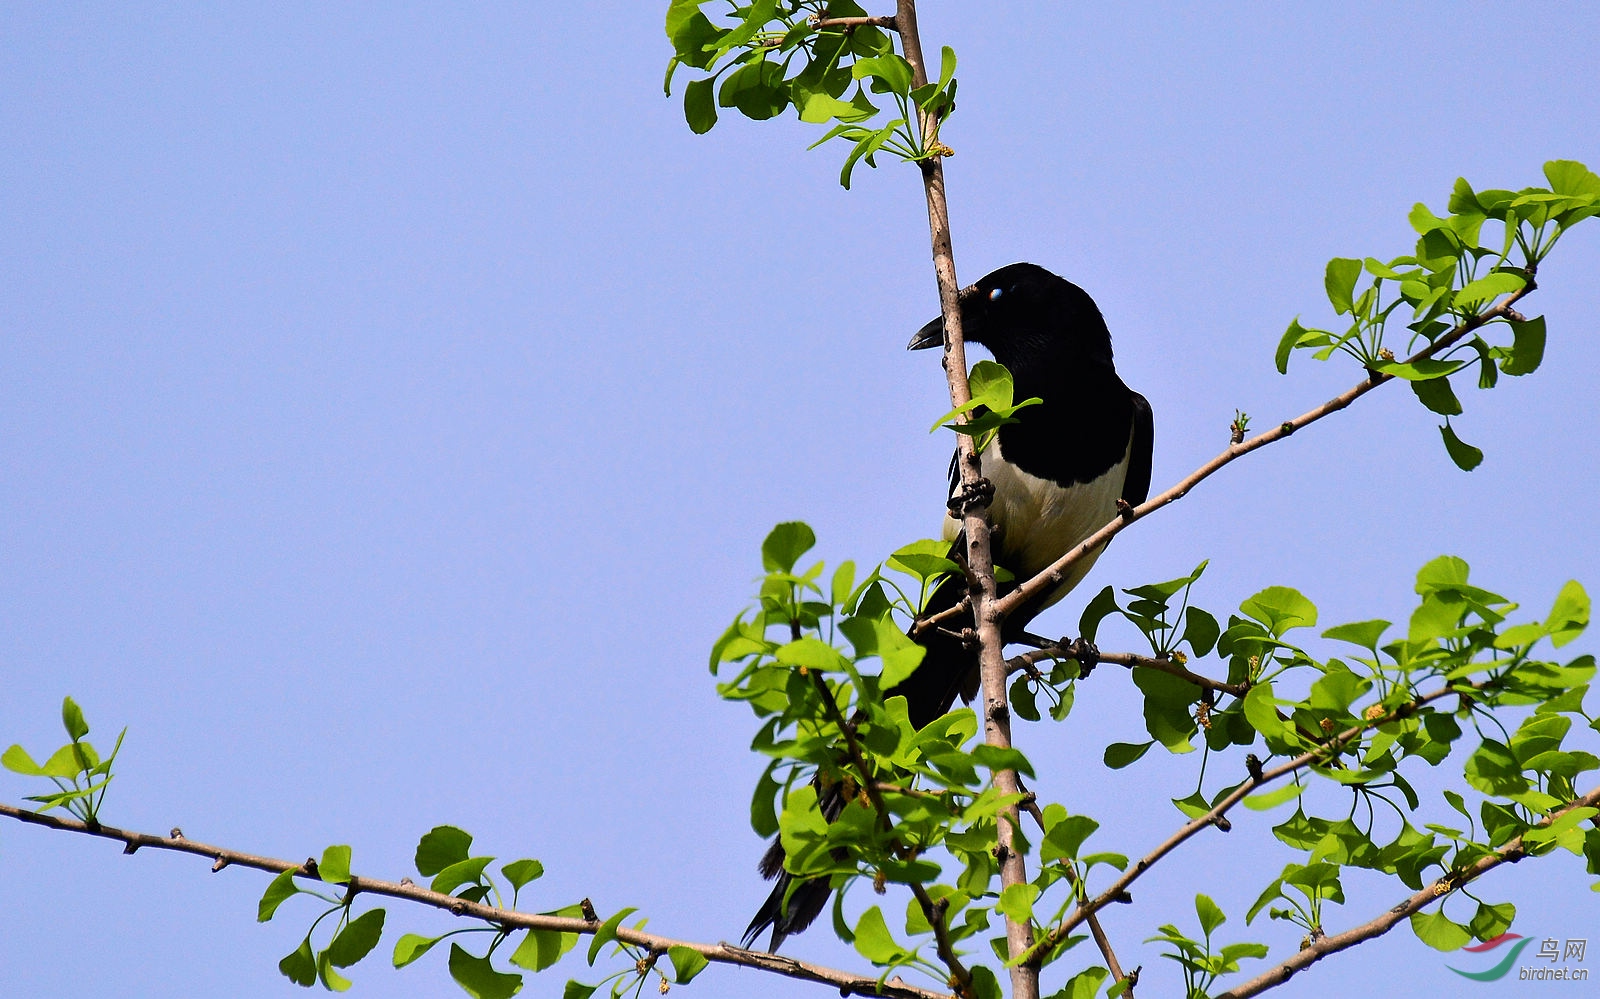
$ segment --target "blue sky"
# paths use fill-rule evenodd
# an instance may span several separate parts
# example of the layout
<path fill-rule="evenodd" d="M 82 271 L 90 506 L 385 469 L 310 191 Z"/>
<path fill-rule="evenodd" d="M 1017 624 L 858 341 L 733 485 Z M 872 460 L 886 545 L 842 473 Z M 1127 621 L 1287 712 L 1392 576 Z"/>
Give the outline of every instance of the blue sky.
<path fill-rule="evenodd" d="M 101 743 L 130 727 L 106 821 L 294 859 L 352 843 L 357 871 L 399 878 L 422 831 L 445 821 L 470 829 L 484 853 L 544 860 L 538 909 L 590 896 L 603 911 L 637 904 L 663 934 L 734 939 L 761 898 L 746 802 L 757 772 L 749 713 L 716 700 L 704 665 L 709 644 L 750 597 L 761 537 L 780 519 L 809 520 L 826 559 L 869 562 L 938 528 L 949 440 L 925 429 L 947 406 L 936 360 L 902 345 L 937 309 L 917 174 L 889 163 L 838 188 L 839 148 L 805 152 L 810 126 L 731 119 L 695 138 L 662 90 L 664 4 L 565 6 L 161 6 L 157 9 L 9 5 L 0 17 L 0 653 L 0 743 L 54 748 L 62 696 L 80 701 Z M 1010 260 L 1034 259 L 1089 289 L 1109 319 L 1123 376 L 1155 406 L 1158 488 L 1218 451 L 1236 406 L 1266 425 L 1309 408 L 1357 379 L 1347 365 L 1272 367 L 1271 352 L 1288 319 L 1329 320 L 1321 279 L 1327 258 L 1408 252 L 1412 203 L 1442 204 L 1458 174 L 1482 187 L 1534 185 L 1551 157 L 1600 163 L 1592 53 L 1600 15 L 1579 6 L 1394 5 L 1075 8 L 928 4 L 923 41 L 960 54 L 960 111 L 944 133 L 958 270 L 967 281 Z M 1488 455 L 1470 475 L 1448 464 L 1431 417 L 1397 386 L 1239 465 L 1117 541 L 1081 590 L 1039 625 L 1067 633 L 1093 590 L 1175 577 L 1212 558 L 1199 601 L 1222 613 L 1266 584 L 1296 585 L 1321 606 L 1324 624 L 1406 613 L 1415 568 L 1443 551 L 1467 558 L 1477 581 L 1542 612 L 1567 578 L 1596 589 L 1600 222 L 1558 247 L 1527 307 L 1550 321 L 1545 368 L 1488 394 L 1467 390 L 1459 432 Z M 304 932 L 309 906 L 254 923 L 263 876 L 7 825 L 0 840 L 10 904 L 0 908 L 0 967 L 16 994 L 290 995 L 275 966 Z M 1098 762 L 1104 743 L 1144 738 L 1127 678 L 1104 671 L 1083 687 L 1069 727 L 1021 726 L 1046 792 L 1101 820 L 1108 847 L 1138 853 L 1174 828 L 1197 761 L 1154 759 L 1113 775 Z M 1169 990 L 1174 974 L 1141 941 L 1209 889 L 1233 917 L 1222 933 L 1292 948 L 1299 932 L 1241 917 L 1284 861 L 1254 814 L 1141 882 L 1137 905 L 1105 918 L 1124 959 Z M 1596 912 L 1579 860 L 1556 856 L 1494 875 L 1485 897 L 1516 900 L 1525 936 L 1584 936 Z M 1279 992 L 1439 987 L 1454 975 L 1405 931 L 1329 962 Z M 450 918 L 391 906 L 389 940 L 354 973 L 361 996 L 451 994 L 442 959 L 395 973 L 382 957 L 399 931 L 443 932 Z M 817 995 L 814 989 L 716 968 L 691 987 L 701 997 Z M 1399 898 L 1352 877 L 1334 927 L 1364 922 Z M 855 967 L 851 954 L 811 933 L 787 949 Z M 13 802 L 35 789 L 6 772 L 0 795 Z M 524 994 L 559 994 L 547 975 Z"/>

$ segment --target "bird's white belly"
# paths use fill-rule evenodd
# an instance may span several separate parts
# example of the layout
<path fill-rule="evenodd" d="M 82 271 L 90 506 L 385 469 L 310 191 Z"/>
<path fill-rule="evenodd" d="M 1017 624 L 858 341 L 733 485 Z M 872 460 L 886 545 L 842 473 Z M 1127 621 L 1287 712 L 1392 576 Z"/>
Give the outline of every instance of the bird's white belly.
<path fill-rule="evenodd" d="M 990 511 L 991 519 L 1000 532 L 996 549 L 997 561 L 1016 575 L 1019 583 L 1039 573 L 1116 516 L 1116 506 L 1126 478 L 1128 456 L 1096 480 L 1065 487 L 1034 476 L 1005 461 L 997 439 L 981 455 L 982 474 L 995 486 Z M 1075 563 L 1042 606 L 1048 606 L 1069 592 L 1089 571 L 1103 547 Z M 946 517 L 943 534 L 946 540 L 954 541 L 960 531 L 959 521 Z"/>

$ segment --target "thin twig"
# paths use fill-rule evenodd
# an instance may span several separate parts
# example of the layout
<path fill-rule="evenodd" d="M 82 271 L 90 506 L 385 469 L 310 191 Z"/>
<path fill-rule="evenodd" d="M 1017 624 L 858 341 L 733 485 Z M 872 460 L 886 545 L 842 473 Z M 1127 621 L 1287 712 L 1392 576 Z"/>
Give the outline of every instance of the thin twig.
<path fill-rule="evenodd" d="M 1096 915 L 1091 913 L 1087 918 L 1089 928 L 1098 948 L 1106 962 L 1114 983 L 1122 981 L 1126 976 Z M 1041 832 L 1045 832 L 1046 828 L 1042 812 L 1031 796 L 1022 803 L 1022 807 L 1035 821 Z M 1076 870 L 1067 865 L 1064 869 L 1070 885 L 1076 890 L 1080 883 Z M 1123 993 L 1126 999 L 1134 999 L 1134 985 L 1131 981 Z"/>
<path fill-rule="evenodd" d="M 1199 831 L 1213 825 L 1224 826 L 1226 813 L 1251 793 L 1274 781 L 1337 755 L 1348 742 L 1370 729 L 1411 715 L 1419 708 L 1433 701 L 1467 691 L 1482 689 L 1489 681 L 1467 684 L 1451 684 L 1398 706 L 1393 710 L 1333 735 L 1316 748 L 1246 781 L 1206 813 L 1188 822 L 1138 861 L 1095 898 L 1081 905 L 1059 925 L 1044 936 L 1029 955 L 1029 960 L 1036 960 L 1065 938 L 1090 915 L 1114 901 L 1126 897 L 1127 889 L 1146 871 Z"/>
<path fill-rule="evenodd" d="M 882 793 L 890 793 L 921 800 L 927 800 L 947 802 L 950 800 L 942 790 L 935 791 L 912 788 L 894 784 L 877 781 L 872 781 L 873 788 Z"/>
<path fill-rule="evenodd" d="M 1235 684 L 1215 680 L 1192 672 L 1182 665 L 1170 659 L 1148 657 L 1133 653 L 1115 652 L 1097 655 L 1098 662 L 1118 665 L 1131 669 L 1138 667 L 1160 671 L 1187 681 L 1200 688 L 1243 698 L 1250 688 L 1250 683 Z M 1013 673 L 1025 671 L 1041 662 L 1075 658 L 1070 650 L 1058 644 L 1050 644 L 1007 660 L 1008 672 Z"/>
<path fill-rule="evenodd" d="M 971 611 L 971 599 L 970 594 L 963 597 L 954 605 L 944 611 L 926 618 L 919 618 L 912 623 L 910 630 L 911 637 L 918 638 L 930 628 L 937 628 L 938 624 L 955 617 L 965 615 Z"/>
<path fill-rule="evenodd" d="M 828 984 L 847 994 L 896 996 L 902 999 L 954 999 L 951 995 L 914 986 L 896 977 L 880 986 L 876 979 L 764 952 L 747 950 L 727 943 L 708 944 L 674 939 L 619 926 L 616 935 L 619 940 L 662 954 L 672 947 L 688 947 L 710 961 L 757 969 L 796 979 Z M 176 830 L 166 837 L 62 818 L 0 803 L 0 815 L 33 825 L 123 842 L 125 854 L 148 848 L 195 854 L 213 860 L 213 871 L 230 866 L 253 868 L 278 875 L 286 871 L 321 884 L 313 862 L 297 863 L 242 852 L 186 839 Z M 479 920 L 508 930 L 529 929 L 594 935 L 602 925 L 600 921 L 520 912 L 479 904 L 412 884 L 351 876 L 348 891 L 402 899 Z"/>
<path fill-rule="evenodd" d="M 1369 922 L 1335 935 L 1318 937 L 1292 957 L 1241 986 L 1223 994 L 1217 999 L 1245 999 L 1287 982 L 1294 974 L 1324 957 L 1384 934 L 1397 924 L 1436 900 L 1505 863 L 1517 863 L 1526 856 L 1521 835 L 1461 870 L 1451 871 Z M 1539 822 L 1534 828 L 1546 827 L 1571 809 L 1600 805 L 1600 788 L 1595 788 Z"/>
<path fill-rule="evenodd" d="M 834 18 L 828 17 L 818 18 L 812 21 L 812 26 L 818 30 L 840 30 L 848 32 L 860 27 L 876 27 L 891 30 L 896 30 L 896 18 L 892 16 L 859 16 Z"/>
<path fill-rule="evenodd" d="M 892 829 L 893 819 L 882 797 L 881 786 L 869 770 L 852 726 L 845 721 L 834 697 L 820 674 L 813 671 L 809 675 L 831 719 L 844 735 L 848 752 L 858 772 L 860 781 L 884 828 Z M 947 906 L 935 902 L 920 882 L 910 881 L 908 885 L 919 904 L 934 933 L 937 952 L 951 974 L 952 982 L 964 997 L 972 995 L 971 974 L 956 954 L 946 924 Z"/>

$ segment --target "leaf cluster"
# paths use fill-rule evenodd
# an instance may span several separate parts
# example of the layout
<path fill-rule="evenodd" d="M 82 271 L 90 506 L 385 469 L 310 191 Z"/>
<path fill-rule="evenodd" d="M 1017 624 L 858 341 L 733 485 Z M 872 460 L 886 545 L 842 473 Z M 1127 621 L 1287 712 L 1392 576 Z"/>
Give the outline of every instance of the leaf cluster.
<path fill-rule="evenodd" d="M 714 646 L 710 662 L 723 698 L 746 703 L 762 722 L 752 748 L 771 759 L 758 782 L 751 809 L 752 826 L 763 836 L 779 833 L 786 852 L 785 868 L 799 879 L 828 878 L 839 891 L 834 908 L 835 929 L 887 975 L 902 967 L 920 970 L 942 983 L 949 973 L 937 960 L 934 928 L 918 899 L 907 893 L 903 918 L 890 919 L 878 904 L 847 921 L 841 904 L 852 886 L 865 881 L 882 893 L 891 885 L 918 886 L 940 907 L 948 937 L 959 951 L 984 938 L 995 909 L 1030 904 L 1013 894 L 1003 899 L 997 890 L 996 816 L 1019 796 L 1004 796 L 988 785 L 988 773 L 1003 767 L 1034 773 L 1023 754 L 983 744 L 975 712 L 961 707 L 917 730 L 911 726 L 904 697 L 882 695 L 918 667 L 925 651 L 906 635 L 906 624 L 922 606 L 932 580 L 957 569 L 944 542 L 918 542 L 901 549 L 858 582 L 853 562 L 842 563 L 824 587 L 822 561 L 800 569 L 799 561 L 815 544 L 815 534 L 803 523 L 776 526 L 763 545 L 764 575 L 755 607 L 740 614 Z M 981 964 L 971 969 L 979 995 L 999 995 L 993 970 Z M 834 803 L 834 821 L 825 821 L 819 800 Z M 1003 954 L 1003 934 L 987 941 Z"/>
<path fill-rule="evenodd" d="M 1183 663 L 1209 655 L 1221 637 L 1221 629 L 1213 613 L 1190 603 L 1190 590 L 1203 574 L 1209 562 L 1202 562 L 1188 575 L 1122 591 L 1133 599 L 1124 607 L 1120 605 L 1111 586 L 1104 587 L 1085 607 L 1080 618 L 1080 634 L 1093 643 L 1104 620 L 1113 614 L 1121 616 L 1145 635 L 1154 657 Z M 1104 753 L 1104 763 L 1113 770 L 1123 768 L 1139 760 L 1157 740 L 1177 754 L 1192 751 L 1190 740 L 1197 732 L 1197 718 L 1208 718 L 1208 724 L 1231 723 L 1232 716 L 1211 711 L 1218 703 L 1210 692 L 1181 677 L 1148 669 L 1135 669 L 1133 679 L 1145 696 L 1145 722 L 1152 739 L 1141 744 L 1111 743 Z M 1230 683 L 1248 682 L 1249 677 L 1230 678 Z M 1206 705 L 1203 713 L 1196 714 L 1200 704 Z M 1189 647 L 1187 655 L 1180 647 Z"/>
<path fill-rule="evenodd" d="M 1247 918 L 1266 912 L 1321 936 L 1327 905 L 1345 902 L 1340 871 L 1350 866 L 1390 875 L 1415 891 L 1429 878 L 1450 878 L 1520 835 L 1530 855 L 1560 847 L 1584 855 L 1600 874 L 1600 837 L 1580 828 L 1593 809 L 1577 809 L 1539 826 L 1580 795 L 1575 778 L 1600 766 L 1592 752 L 1566 744 L 1575 717 L 1600 730 L 1583 705 L 1596 665 L 1588 654 L 1561 664 L 1534 654 L 1540 645 L 1565 646 L 1585 630 L 1591 607 L 1582 586 L 1568 582 L 1541 620 L 1515 620 L 1518 605 L 1471 582 L 1465 561 L 1444 555 L 1418 570 L 1416 605 L 1403 629 L 1378 619 L 1324 629 L 1325 653 L 1295 635 L 1318 624 L 1317 606 L 1294 588 L 1273 585 L 1251 596 L 1223 623 L 1191 599 L 1206 563 L 1182 577 L 1128 589 L 1125 606 L 1108 586 L 1085 609 L 1081 627 L 1091 640 L 1107 616 L 1120 615 L 1144 633 L 1155 655 L 1203 669 L 1208 660 L 1243 694 L 1218 693 L 1180 675 L 1143 667 L 1134 669 L 1150 742 L 1108 746 L 1107 765 L 1129 767 L 1157 742 L 1176 754 L 1203 749 L 1195 790 L 1173 802 L 1183 820 L 1200 818 L 1234 799 L 1261 813 L 1292 803 L 1296 811 L 1272 829 L 1280 841 L 1300 854 L 1264 889 Z M 1009 847 L 1038 857 L 1037 875 L 1028 883 L 997 890 L 995 814 L 1004 803 L 983 773 L 1004 765 L 1033 774 L 1023 754 L 977 745 L 977 718 L 963 707 L 917 731 L 908 724 L 903 699 L 882 694 L 916 670 L 922 651 L 904 632 L 940 574 L 960 571 L 936 542 L 906 546 L 858 583 L 853 563 L 843 563 L 824 585 L 824 563 L 800 564 L 816 537 L 803 523 L 779 524 L 765 541 L 758 604 L 738 617 L 714 646 L 710 663 L 722 697 L 747 703 L 762 722 L 752 748 L 770 758 L 752 798 L 751 825 L 762 835 L 780 834 L 795 878 L 829 878 L 840 893 L 833 912 L 837 932 L 886 973 L 906 967 L 944 977 L 930 954 L 934 927 L 909 894 L 902 922 L 879 903 L 850 919 L 841 900 L 854 884 L 919 886 L 944 904 L 950 937 L 963 955 L 985 938 L 1003 967 L 1008 957 L 1003 936 L 987 934 L 996 913 L 1030 923 L 1050 948 L 1029 958 L 1048 966 L 1084 938 L 1053 932 L 1091 899 L 1094 880 L 1128 869 L 1127 856 L 1084 846 L 1099 824 L 1056 803 L 1042 808 L 1042 839 L 1035 843 L 1019 832 Z M 1198 902 L 1204 933 L 1192 940 L 1168 925 L 1161 930 L 1194 991 L 1266 950 L 1255 943 L 1210 950 L 1211 909 Z M 1515 909 L 1471 896 L 1475 908 L 1459 916 L 1437 911 L 1412 922 L 1428 942 L 1493 937 L 1507 925 Z M 1455 756 L 1461 775 L 1441 801 L 1468 822 L 1444 823 L 1413 783 Z M 1205 781 L 1210 756 L 1250 751 L 1252 760 L 1218 788 Z M 1080 676 L 1068 659 L 1049 675 L 1017 680 L 1070 696 Z M 1511 732 L 1509 713 L 1526 714 Z"/>
<path fill-rule="evenodd" d="M 1317 623 L 1316 605 L 1289 587 L 1271 587 L 1245 601 L 1216 642 L 1217 655 L 1228 662 L 1229 679 L 1251 684 L 1245 696 L 1184 716 L 1181 694 L 1146 684 L 1146 724 L 1155 740 L 1178 753 L 1203 729 L 1207 754 L 1250 747 L 1286 761 L 1284 786 L 1265 791 L 1254 777 L 1207 791 L 1204 764 L 1194 793 L 1173 802 L 1188 819 L 1206 815 L 1245 787 L 1245 807 L 1264 812 L 1294 801 L 1295 813 L 1272 830 L 1281 842 L 1305 853 L 1265 888 L 1247 918 L 1262 912 L 1303 926 L 1311 939 L 1323 933 L 1323 904 L 1345 901 L 1338 874 L 1345 865 L 1386 873 L 1415 891 L 1431 876 L 1448 880 L 1518 836 L 1532 856 L 1560 847 L 1587 857 L 1591 872 L 1600 873 L 1600 840 L 1577 827 L 1596 810 L 1578 807 L 1539 827 L 1578 797 L 1577 776 L 1600 768 L 1594 753 L 1565 745 L 1576 715 L 1593 732 L 1600 726 L 1583 707 L 1596 662 L 1587 654 L 1561 664 L 1533 654 L 1542 642 L 1560 648 L 1575 639 L 1589 623 L 1590 603 L 1581 585 L 1566 583 L 1542 620 L 1509 623 L 1518 605 L 1470 583 L 1465 561 L 1445 555 L 1426 564 L 1416 576 L 1418 604 L 1402 634 L 1380 619 L 1327 628 L 1322 637 L 1358 651 L 1319 657 L 1289 634 Z M 1507 927 L 1515 909 L 1475 899 L 1471 916 L 1452 918 L 1441 911 L 1413 919 L 1413 927 L 1429 944 L 1492 938 Z M 1439 797 L 1467 823 L 1427 821 L 1412 764 L 1437 769 L 1454 754 L 1460 763 L 1459 790 L 1446 786 Z M 1308 803 L 1315 776 L 1330 793 L 1314 797 L 1345 800 L 1345 814 L 1318 815 Z M 1108 749 L 1107 764 L 1127 766 L 1152 745 Z M 1510 713 L 1533 708 L 1509 733 Z M 1464 795 L 1475 792 L 1481 797 L 1475 816 Z"/>
<path fill-rule="evenodd" d="M 353 912 L 354 891 L 346 891 L 342 898 L 301 887 L 296 880 L 299 871 L 292 868 L 281 873 L 270 882 L 258 905 L 258 922 L 270 921 L 283 903 L 297 895 L 307 895 L 322 900 L 327 906 L 316 917 L 298 946 L 279 962 L 279 971 L 292 982 L 304 988 L 320 982 L 327 991 L 346 991 L 354 984 L 338 970 L 356 964 L 373 950 L 381 938 L 387 911 L 381 908 L 369 909 L 357 915 Z M 325 849 L 319 862 L 310 865 L 323 883 L 332 886 L 346 885 L 351 881 L 350 864 L 352 852 L 348 845 L 334 845 Z M 313 938 L 320 926 L 330 917 L 334 922 L 325 947 L 314 947 Z"/>
<path fill-rule="evenodd" d="M 57 787 L 55 792 L 27 797 L 23 800 L 40 803 L 40 813 L 59 806 L 92 828 L 98 827 L 98 816 L 113 775 L 112 769 L 127 730 L 119 732 L 110 755 L 103 758 L 86 738 L 90 730 L 81 709 L 70 696 L 63 700 L 61 718 L 70 741 L 53 752 L 41 766 L 20 744 L 12 744 L 0 757 L 0 765 L 13 772 L 26 776 L 47 778 Z"/>
<path fill-rule="evenodd" d="M 318 863 L 307 865 L 326 886 L 345 889 L 337 896 L 301 887 L 302 869 L 285 870 L 270 883 L 258 906 L 258 920 L 269 921 L 285 901 L 300 894 L 317 898 L 327 906 L 315 917 L 299 946 L 279 963 L 280 971 L 294 983 L 308 987 L 319 982 L 329 991 L 345 991 L 352 983 L 337 971 L 360 961 L 376 947 L 384 929 L 385 909 L 371 909 L 354 916 L 351 907 L 360 891 L 350 869 L 351 847 L 340 845 L 327 847 Z M 535 974 L 552 967 L 579 942 L 580 933 L 541 929 L 520 929 L 491 920 L 433 936 L 406 933 L 396 941 L 391 958 L 396 969 L 414 963 L 447 938 L 486 934 L 491 938 L 481 954 L 452 939 L 447 964 L 452 980 L 473 999 L 508 999 L 522 989 L 524 974 L 497 968 L 494 953 L 519 933 L 523 934 L 507 956 L 512 965 Z M 488 869 L 496 858 L 471 854 L 473 836 L 456 826 L 439 825 L 422 836 L 415 852 L 415 868 L 430 890 L 468 902 L 515 910 L 520 891 L 545 873 L 540 861 L 525 858 L 500 864 L 500 874 L 510 899 Z M 563 994 L 568 999 L 586 999 L 607 984 L 613 997 L 639 991 L 648 982 L 686 984 L 708 965 L 705 957 L 691 948 L 676 946 L 659 955 L 617 939 L 619 927 L 637 910 L 626 907 L 601 922 L 585 901 L 542 914 L 589 921 L 595 925 L 586 956 L 591 967 L 608 944 L 629 958 L 625 968 L 593 986 L 569 980 Z M 324 947 L 315 946 L 319 926 L 330 917 L 335 921 Z M 656 968 L 662 955 L 671 963 L 672 976 Z M 643 929 L 643 918 L 632 927 Z"/>
<path fill-rule="evenodd" d="M 969 400 L 940 417 L 929 431 L 934 432 L 941 427 L 974 437 L 974 451 L 980 454 L 997 435 L 1001 427 L 1021 422 L 1016 414 L 1025 408 L 1043 403 L 1039 397 L 1031 397 L 1020 402 L 1014 402 L 1014 383 L 1010 372 L 1000 363 L 988 360 L 979 360 L 968 374 Z M 963 413 L 971 414 L 965 422 L 950 422 Z"/>
<path fill-rule="evenodd" d="M 1201 893 L 1195 896 L 1195 908 L 1201 929 L 1201 938 L 1196 940 L 1188 936 L 1174 924 L 1161 925 L 1159 934 L 1146 942 L 1162 942 L 1173 948 L 1161 955 L 1180 964 L 1185 982 L 1185 999 L 1206 999 L 1212 984 L 1222 975 L 1238 971 L 1241 958 L 1265 958 L 1269 949 L 1260 943 L 1237 943 L 1224 946 L 1213 952 L 1212 935 L 1227 920 L 1222 910 L 1211 898 Z"/>
<path fill-rule="evenodd" d="M 1408 219 L 1419 235 L 1413 252 L 1390 260 L 1335 258 L 1326 265 L 1325 290 L 1336 315 L 1350 319 L 1343 332 L 1304 327 L 1296 317 L 1280 339 L 1275 358 L 1279 371 L 1284 373 L 1295 350 L 1309 350 L 1318 361 L 1343 352 L 1374 374 L 1404 378 L 1425 408 L 1446 418 L 1440 429 L 1447 452 L 1458 467 L 1469 471 L 1482 462 L 1483 451 L 1459 439 L 1449 419 L 1464 412 L 1450 376 L 1476 366 L 1479 389 L 1494 389 L 1501 373 L 1517 377 L 1535 371 L 1543 359 L 1546 331 L 1543 317 L 1529 319 L 1493 306 L 1498 298 L 1510 301 L 1532 287 L 1538 267 L 1570 227 L 1600 212 L 1600 176 L 1574 160 L 1546 162 L 1544 172 L 1550 187 L 1475 191 L 1465 179 L 1457 179 L 1443 218 L 1418 202 Z M 1427 354 L 1402 362 L 1385 342 L 1389 321 L 1403 305 L 1409 310 L 1404 351 Z M 1491 344 L 1488 334 L 1495 326 L 1504 325 L 1511 336 Z"/>
<path fill-rule="evenodd" d="M 673 77 L 681 66 L 704 74 L 684 87 L 684 115 L 692 131 L 702 135 L 716 125 L 719 107 L 735 109 L 752 120 L 771 119 L 792 106 L 801 122 L 835 125 L 813 146 L 843 138 L 851 147 L 840 174 L 840 183 L 848 189 L 855 164 L 863 160 L 875 168 L 875 155 L 885 150 L 906 161 L 919 162 L 948 151 L 938 139 L 940 125 L 955 110 L 956 58 L 951 48 L 942 49 L 940 79 L 915 87 L 912 66 L 894 50 L 891 35 L 873 25 L 843 28 L 824 25 L 824 18 L 863 17 L 867 12 L 849 0 L 786 2 L 770 0 L 726 4 L 725 22 L 720 24 L 703 12 L 710 0 L 671 0 L 666 19 L 666 33 L 674 49 L 663 88 L 670 95 Z M 886 122 L 878 119 L 882 110 L 874 98 L 891 101 L 895 109 Z"/>

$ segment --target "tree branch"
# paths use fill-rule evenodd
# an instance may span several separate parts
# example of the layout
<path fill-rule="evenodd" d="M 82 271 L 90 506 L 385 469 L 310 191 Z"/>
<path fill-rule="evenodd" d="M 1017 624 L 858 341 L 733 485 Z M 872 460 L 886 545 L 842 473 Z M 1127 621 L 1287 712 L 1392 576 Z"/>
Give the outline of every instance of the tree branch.
<path fill-rule="evenodd" d="M 1128 977 L 1124 972 L 1098 919 L 1097 914 L 1092 913 L 1086 918 L 1097 946 L 1106 962 L 1114 983 L 1119 982 Z M 1046 831 L 1043 815 L 1036 802 L 1031 796 L 1023 801 L 1022 807 L 1034 820 L 1041 832 Z M 1076 889 L 1081 885 L 1077 873 L 1071 866 L 1065 868 L 1069 883 Z M 1137 977 L 1127 985 L 1123 995 L 1128 999 L 1134 999 L 1133 990 Z"/>
<path fill-rule="evenodd" d="M 837 18 L 825 17 L 814 17 L 811 22 L 813 27 L 820 31 L 831 30 L 840 30 L 848 32 L 860 27 L 876 27 L 896 31 L 896 18 L 892 16 L 854 16 Z"/>
<path fill-rule="evenodd" d="M 1055 586 L 1075 563 L 1098 549 L 1132 523 L 1182 498 L 1195 486 L 1238 458 L 1290 436 L 1298 430 L 1344 408 L 1373 389 L 1395 378 L 1391 375 L 1369 370 L 1369 377 L 1340 395 L 1256 437 L 1234 443 L 1164 492 L 1119 515 L 1050 566 L 998 601 L 995 611 L 1002 616 L 1046 589 Z M 1537 288 L 1531 277 L 1528 284 L 1483 313 L 1459 324 L 1451 331 L 1405 360 L 1408 364 L 1427 359 L 1457 344 L 1469 334 L 1495 320 L 1517 316 L 1514 304 Z M 936 625 L 956 615 L 953 609 L 919 621 L 921 627 Z"/>
<path fill-rule="evenodd" d="M 1488 681 L 1449 685 L 1398 706 L 1394 710 L 1333 735 L 1323 744 L 1279 766 L 1248 779 L 1208 812 L 1184 825 L 1136 863 L 1093 900 L 1080 904 L 1079 908 L 1040 940 L 1028 957 L 1035 960 L 1063 940 L 1090 915 L 1107 905 L 1126 896 L 1127 890 L 1142 874 L 1202 829 L 1214 825 L 1226 829 L 1225 814 L 1252 792 L 1276 780 L 1337 754 L 1347 743 L 1367 730 L 1408 716 L 1427 703 L 1468 690 L 1479 690 L 1486 686 Z"/>
<path fill-rule="evenodd" d="M 1237 684 L 1214 680 L 1192 672 L 1182 665 L 1170 659 L 1148 657 L 1133 653 L 1099 653 L 1098 661 L 1122 666 L 1131 670 L 1137 667 L 1160 671 L 1187 681 L 1203 689 L 1243 698 L 1250 688 L 1249 682 Z M 1042 662 L 1076 658 L 1069 649 L 1057 643 L 1049 643 L 1029 652 L 1013 657 L 1007 661 L 1008 673 L 1022 672 Z"/>
<path fill-rule="evenodd" d="M 916 987 L 896 977 L 880 985 L 877 979 L 768 953 L 743 949 L 726 943 L 708 944 L 674 939 L 619 926 L 616 939 L 647 949 L 653 954 L 665 953 L 671 947 L 687 947 L 713 962 L 752 968 L 791 978 L 831 985 L 844 994 L 893 996 L 902 999 L 955 999 L 949 994 Z M 175 828 L 168 837 L 60 818 L 0 802 L 0 815 L 49 829 L 82 834 L 123 842 L 125 854 L 150 848 L 194 854 L 212 859 L 214 872 L 229 866 L 247 867 L 277 874 L 288 871 L 319 884 L 325 884 L 314 872 L 315 862 L 295 863 L 188 840 Z M 601 921 L 527 913 L 491 907 L 411 884 L 351 876 L 347 891 L 397 898 L 472 918 L 509 930 L 530 929 L 593 935 L 601 927 Z"/>
<path fill-rule="evenodd" d="M 958 467 L 963 499 L 960 511 L 968 547 L 966 564 L 976 584 L 968 586 L 979 645 L 979 663 L 985 710 L 983 714 L 986 744 L 1004 749 L 1012 747 L 1001 625 L 1005 612 L 997 598 L 987 501 L 976 487 L 982 477 L 980 460 L 970 435 L 958 435 Z M 941 156 L 936 155 L 921 161 L 934 267 L 938 284 L 945 335 L 944 365 L 953 408 L 959 409 L 971 400 Z M 1013 834 L 1020 822 L 1016 804 L 1007 805 L 996 817 L 997 851 L 1003 888 L 1028 882 L 1022 851 L 1013 848 Z M 918 27 L 915 0 L 898 0 L 894 21 L 904 57 L 912 68 L 912 87 L 926 86 L 928 78 Z M 1038 969 L 1016 964 L 1011 967 L 1012 999 L 1038 999 Z M 1014 960 L 1033 946 L 1031 923 L 1006 916 L 1008 953 Z M 996 789 L 1006 797 L 1020 792 L 1017 776 L 1013 770 L 998 770 L 992 775 Z M 926 145 L 937 135 L 938 119 L 919 108 L 916 115 Z"/>
<path fill-rule="evenodd" d="M 1337 935 L 1320 937 L 1289 959 L 1237 988 L 1223 994 L 1217 999 L 1245 999 L 1287 982 L 1294 974 L 1328 955 L 1351 947 L 1386 933 L 1398 923 L 1438 899 L 1505 863 L 1517 863 L 1526 856 L 1521 835 L 1460 871 L 1451 871 L 1420 891 L 1413 894 L 1375 919 Z M 1570 810 L 1600 804 L 1600 788 L 1595 788 L 1539 822 L 1534 828 L 1545 827 Z"/>

